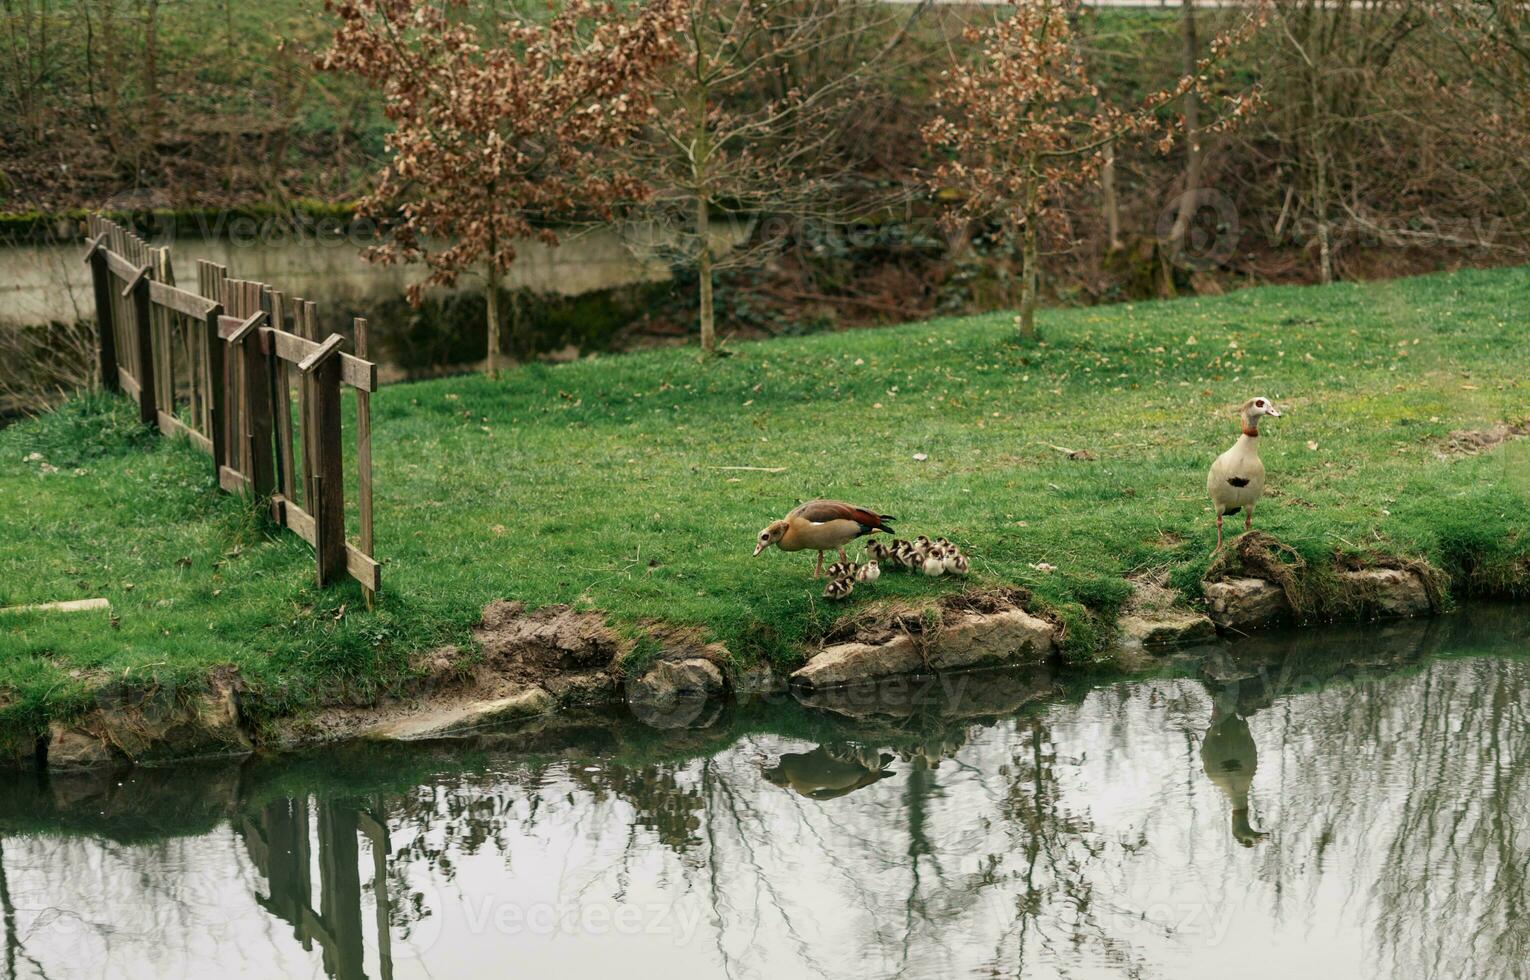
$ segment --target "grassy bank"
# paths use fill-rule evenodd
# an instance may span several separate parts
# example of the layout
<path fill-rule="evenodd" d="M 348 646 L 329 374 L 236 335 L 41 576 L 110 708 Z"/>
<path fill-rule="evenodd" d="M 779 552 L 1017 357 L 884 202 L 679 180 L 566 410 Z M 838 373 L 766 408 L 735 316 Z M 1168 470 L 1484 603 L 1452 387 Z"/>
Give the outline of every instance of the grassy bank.
<path fill-rule="evenodd" d="M 1257 522 L 1320 567 L 1347 553 L 1424 557 L 1452 574 L 1454 593 L 1523 591 L 1530 583 L 1530 439 L 1474 455 L 1441 454 L 1453 432 L 1530 418 L 1530 346 L 1522 342 L 1530 267 L 1321 288 L 1263 288 L 1213 298 L 1043 313 L 1043 346 L 1018 346 L 1007 314 L 746 345 L 712 364 L 679 349 L 520 369 L 498 382 L 472 376 L 387 388 L 373 398 L 378 534 L 386 590 L 371 614 L 353 585 L 314 591 L 309 553 L 292 535 L 275 536 L 213 487 L 205 456 L 137 429 L 125 400 L 89 398 L 0 434 L 0 606 L 105 595 L 114 614 L 10 614 L 0 621 L 0 724 L 12 731 L 81 709 L 101 682 L 170 684 L 231 662 L 247 679 L 253 711 L 280 714 L 346 690 L 358 698 L 407 673 L 410 651 L 464 641 L 483 604 L 500 597 L 601 608 L 625 631 L 651 619 L 701 626 L 742 661 L 797 662 L 800 643 L 870 598 L 933 595 L 982 584 L 1020 583 L 1070 623 L 1070 656 L 1086 660 L 1105 637 L 1128 572 L 1161 567 L 1192 592 L 1208 562 L 1214 531 L 1204 492 L 1205 466 L 1237 435 L 1231 407 L 1255 393 L 1274 397 L 1289 413 L 1268 423 L 1262 447 L 1272 489 Z M 968 583 L 887 575 L 843 605 L 828 604 L 808 576 L 812 556 L 750 553 L 757 530 L 803 498 L 840 496 L 899 516 L 903 534 L 944 534 L 966 547 L 975 571 Z M 1076 460 L 1058 448 L 1087 450 L 1095 459 Z"/>

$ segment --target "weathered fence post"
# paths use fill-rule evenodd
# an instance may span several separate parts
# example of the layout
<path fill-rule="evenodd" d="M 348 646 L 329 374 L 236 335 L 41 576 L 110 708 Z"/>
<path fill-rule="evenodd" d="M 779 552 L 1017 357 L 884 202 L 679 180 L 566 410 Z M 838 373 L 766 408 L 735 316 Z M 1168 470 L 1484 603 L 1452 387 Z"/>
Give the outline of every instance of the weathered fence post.
<path fill-rule="evenodd" d="M 92 239 L 86 258 L 91 270 L 95 306 L 98 325 L 98 351 L 100 382 L 104 391 L 119 391 L 115 330 L 112 318 L 112 307 L 108 266 L 104 248 L 108 232 L 103 230 Z"/>
<path fill-rule="evenodd" d="M 359 549 L 370 558 L 373 553 L 372 471 L 370 408 L 370 393 L 362 387 L 356 390 L 357 415 L 356 448 L 358 475 L 357 486 L 359 522 L 358 527 Z M 364 318 L 353 318 L 356 356 L 367 360 L 369 349 L 369 336 L 368 321 Z M 373 607 L 375 593 L 369 585 L 363 585 L 364 598 L 368 609 Z"/>
<path fill-rule="evenodd" d="M 138 397 L 141 421 L 145 424 L 157 426 L 158 422 L 155 395 L 155 375 L 153 335 L 150 319 L 150 278 L 151 266 L 143 265 L 121 291 L 121 296 L 132 301 L 134 335 L 137 339 L 137 362 L 134 366 L 135 379 L 139 387 Z"/>
<path fill-rule="evenodd" d="M 344 338 L 339 334 L 332 334 L 319 348 L 298 364 L 299 370 L 309 379 L 312 404 L 308 420 L 312 431 L 304 455 L 311 453 L 314 460 L 310 486 L 305 489 L 315 523 L 315 549 L 317 564 L 317 584 L 321 587 L 347 573 L 345 537 L 340 407 L 340 348 Z"/>
<path fill-rule="evenodd" d="M 229 279 L 223 266 L 199 260 L 197 293 L 175 285 L 168 250 L 152 248 L 127 230 L 96 216 L 89 226 L 94 236 L 85 257 L 92 270 L 100 338 L 100 369 L 103 386 L 136 394 L 142 421 L 169 435 L 182 435 L 212 455 L 219 485 L 228 492 L 251 495 L 259 503 L 270 501 L 273 520 L 314 545 L 319 586 L 350 576 L 361 584 L 369 609 L 380 586 L 380 568 L 373 555 L 372 455 L 369 393 L 377 389 L 377 365 L 364 359 L 369 346 L 365 319 L 353 321 L 360 358 L 345 354 L 340 333 L 317 343 L 317 305 L 292 298 L 293 332 L 287 332 L 288 299 L 260 282 Z M 347 542 L 341 410 L 343 384 L 357 390 L 358 536 Z M 294 366 L 301 379 L 301 502 L 296 498 L 297 480 L 289 371 Z M 187 409 L 184 418 L 178 407 L 184 391 Z"/>
<path fill-rule="evenodd" d="M 219 482 L 222 467 L 229 463 L 225 429 L 225 352 L 219 329 L 219 319 L 224 311 L 221 303 L 211 307 L 205 317 L 204 368 L 207 380 L 208 434 L 212 447 L 214 482 Z"/>
<path fill-rule="evenodd" d="M 268 368 L 259 328 L 268 319 L 268 313 L 262 310 L 248 316 L 228 337 L 229 346 L 239 346 L 243 372 L 242 385 L 244 398 L 240 413 L 243 428 L 239 435 L 243 447 L 242 458 L 247 466 L 250 493 L 257 499 L 271 495 L 274 486 Z"/>
<path fill-rule="evenodd" d="M 260 329 L 256 329 L 245 341 L 246 395 L 251 434 L 250 467 L 253 493 L 258 498 L 269 497 L 276 488 L 273 448 L 273 417 L 271 399 L 271 368 L 267 345 Z M 262 327 L 270 323 L 270 306 L 266 288 L 258 283 L 249 283 L 252 293 L 251 308 L 263 312 Z"/>

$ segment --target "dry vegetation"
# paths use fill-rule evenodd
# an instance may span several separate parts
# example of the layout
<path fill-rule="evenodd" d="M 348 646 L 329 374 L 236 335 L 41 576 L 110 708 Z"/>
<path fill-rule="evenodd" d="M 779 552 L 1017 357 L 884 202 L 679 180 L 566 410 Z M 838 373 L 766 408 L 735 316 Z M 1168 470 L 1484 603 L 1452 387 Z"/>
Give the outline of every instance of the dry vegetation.
<path fill-rule="evenodd" d="M 1037 256 L 1051 301 L 1088 302 L 1269 281 L 1319 281 L 1522 261 L 1530 243 L 1524 6 L 1509 0 L 1366 0 L 1337 7 L 1314 0 L 1270 0 L 1266 26 L 1227 59 L 1227 72 L 1182 107 L 1192 117 L 1224 96 L 1258 90 L 1264 107 L 1234 133 L 1197 132 L 1194 118 L 1168 157 L 1147 146 L 1111 145 L 1110 164 L 1047 202 L 1050 235 Z M 951 240 L 934 227 L 944 205 L 919 189 L 941 160 L 918 136 L 936 116 L 941 71 L 970 64 L 981 48 L 962 34 L 1008 14 L 1003 8 L 825 6 L 800 0 L 689 0 L 678 70 L 642 88 L 663 110 L 638 136 L 628 168 L 651 192 L 639 220 L 657 220 L 680 236 L 670 255 L 686 291 L 655 321 L 685 323 L 715 304 L 720 332 L 763 333 L 1019 305 L 1027 282 L 1020 250 L 997 222 L 973 219 Z M 366 194 L 387 154 L 384 104 L 350 76 L 314 70 L 337 22 L 306 0 L 263 0 L 259 3 L 86 0 L 70 5 L 15 3 L 1 13 L 0 209 L 30 216 L 74 207 L 276 205 L 307 199 L 344 204 Z M 1240 10 L 1100 11 L 1066 6 L 1069 58 L 1086 65 L 1104 108 L 1131 105 L 1174 84 L 1244 14 Z M 446 13 L 487 33 L 519 23 L 524 8 L 504 0 L 473 0 Z M 707 222 L 738 213 L 752 217 L 744 249 L 716 248 Z M 1177 207 L 1183 191 L 1196 190 L 1194 215 Z"/>

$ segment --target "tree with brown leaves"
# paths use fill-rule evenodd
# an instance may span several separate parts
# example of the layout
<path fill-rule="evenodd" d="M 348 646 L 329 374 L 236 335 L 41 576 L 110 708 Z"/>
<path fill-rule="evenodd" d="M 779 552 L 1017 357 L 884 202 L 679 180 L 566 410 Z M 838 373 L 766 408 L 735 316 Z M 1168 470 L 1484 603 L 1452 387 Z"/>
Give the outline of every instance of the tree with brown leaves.
<path fill-rule="evenodd" d="M 1236 33 L 1215 38 L 1195 71 L 1130 111 L 1101 102 L 1076 40 L 1070 14 L 1077 0 L 1010 0 L 1012 13 L 988 29 L 968 29 L 965 39 L 980 47 L 976 58 L 945 71 L 934 95 L 942 114 L 924 128 L 925 141 L 947 156 L 928 178 L 936 191 L 956 190 L 962 200 L 946 214 L 950 224 L 997 219 L 1019 255 L 1023 271 L 1019 331 L 1026 340 L 1036 337 L 1034 319 L 1039 283 L 1039 250 L 1044 231 L 1060 229 L 1065 217 L 1061 204 L 1064 193 L 1096 178 L 1108 159 L 1107 152 L 1130 140 L 1155 140 L 1160 152 L 1172 147 L 1176 119 L 1161 111 L 1194 89 L 1207 102 L 1220 63 L 1233 46 L 1250 36 L 1261 22 L 1257 13 Z M 1199 130 L 1204 135 L 1225 130 L 1244 118 L 1258 100 L 1252 92 L 1226 96 L 1224 114 Z"/>
<path fill-rule="evenodd" d="M 409 300 L 417 305 L 426 286 L 453 286 L 464 273 L 481 277 L 487 309 L 487 371 L 496 374 L 500 350 L 498 295 L 503 276 L 517 258 L 516 242 L 530 238 L 558 244 L 549 222 L 576 216 L 609 216 L 613 203 L 642 196 L 645 188 L 633 174 L 609 166 L 609 150 L 623 143 L 654 110 L 650 87 L 660 68 L 677 56 L 678 0 L 650 0 L 620 7 L 592 0 L 566 0 L 543 21 L 516 19 L 481 28 L 469 15 L 465 0 L 326 0 L 341 22 L 319 66 L 359 76 L 381 92 L 385 116 L 394 125 L 386 140 L 390 158 L 359 210 L 391 225 L 389 241 L 368 251 L 367 258 L 382 263 L 424 263 L 430 273 L 409 288 Z"/>

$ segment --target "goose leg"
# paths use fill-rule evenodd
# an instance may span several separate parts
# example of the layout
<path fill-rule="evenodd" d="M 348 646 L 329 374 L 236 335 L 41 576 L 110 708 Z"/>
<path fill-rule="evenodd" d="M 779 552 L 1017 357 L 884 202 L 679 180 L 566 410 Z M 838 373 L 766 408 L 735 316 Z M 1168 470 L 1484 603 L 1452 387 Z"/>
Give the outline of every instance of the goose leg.
<path fill-rule="evenodd" d="M 842 545 L 838 550 L 839 558 L 841 562 L 847 562 L 848 560 L 846 553 Z"/>
<path fill-rule="evenodd" d="M 817 563 L 811 578 L 815 579 L 821 577 L 823 570 L 823 560 L 824 552 L 820 550 L 818 552 Z"/>
<path fill-rule="evenodd" d="M 1245 521 L 1245 533 L 1251 532 L 1252 528 L 1252 517 L 1254 508 L 1251 504 L 1246 510 Z"/>
<path fill-rule="evenodd" d="M 1223 515 L 1219 512 L 1216 519 L 1217 529 L 1217 543 L 1214 551 L 1219 551 L 1223 543 Z"/>

